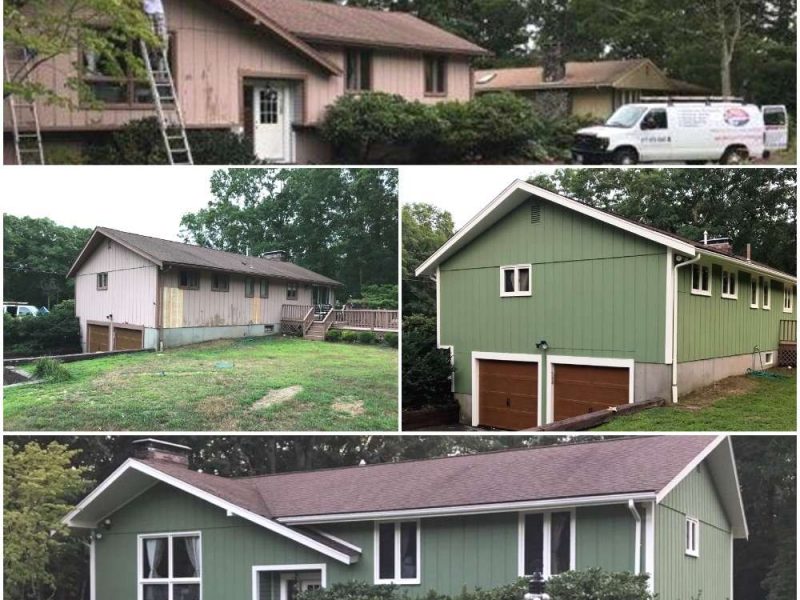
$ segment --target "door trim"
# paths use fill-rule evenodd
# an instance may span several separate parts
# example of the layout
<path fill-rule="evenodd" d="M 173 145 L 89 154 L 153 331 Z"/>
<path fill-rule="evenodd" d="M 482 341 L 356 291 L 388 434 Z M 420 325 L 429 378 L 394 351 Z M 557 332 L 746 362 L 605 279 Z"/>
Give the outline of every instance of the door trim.
<path fill-rule="evenodd" d="M 279 596 L 279 600 L 288 600 L 288 584 L 289 580 L 295 577 L 295 573 L 280 573 Z M 321 586 L 321 576 L 315 571 L 304 571 L 296 574 L 301 581 L 305 578 L 303 578 L 303 573 L 309 573 L 310 577 L 304 579 L 308 580 L 319 581 Z"/>
<path fill-rule="evenodd" d="M 555 355 L 551 355 L 547 357 L 548 365 L 545 376 L 546 377 L 545 386 L 547 397 L 547 403 L 546 407 L 547 417 L 546 423 L 552 423 L 554 418 L 554 390 L 553 373 L 555 365 L 560 364 L 583 366 L 593 366 L 623 368 L 627 368 L 629 372 L 629 379 L 628 381 L 629 393 L 628 403 L 634 403 L 634 381 L 635 363 L 634 359 L 610 358 Z"/>
<path fill-rule="evenodd" d="M 537 403 L 541 404 L 540 392 L 541 388 L 542 367 L 541 354 L 507 353 L 473 351 L 471 354 L 472 376 L 472 426 L 477 427 L 479 423 L 479 381 L 478 360 L 486 360 L 537 363 L 538 370 L 537 383 L 539 387 L 537 391 Z M 540 406 L 537 406 L 537 426 L 542 426 L 542 412 Z"/>
<path fill-rule="evenodd" d="M 323 563 L 315 564 L 296 564 L 274 565 L 254 565 L 252 568 L 252 600 L 259 600 L 259 596 L 258 577 L 260 572 L 303 571 L 318 571 L 320 576 L 320 581 L 323 588 L 327 587 L 327 565 Z"/>

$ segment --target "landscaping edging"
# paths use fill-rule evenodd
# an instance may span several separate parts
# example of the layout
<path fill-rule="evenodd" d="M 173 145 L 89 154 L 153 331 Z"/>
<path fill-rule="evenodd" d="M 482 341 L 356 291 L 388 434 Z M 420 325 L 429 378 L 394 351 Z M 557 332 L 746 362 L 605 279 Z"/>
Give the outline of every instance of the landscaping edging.
<path fill-rule="evenodd" d="M 439 426 L 444 425 L 450 425 L 458 423 L 459 417 L 459 406 L 456 402 L 453 406 L 441 407 L 429 407 L 413 410 L 406 410 L 402 411 L 402 429 L 405 431 Z"/>
<path fill-rule="evenodd" d="M 593 428 L 613 420 L 616 416 L 633 414 L 651 408 L 666 406 L 666 400 L 659 398 L 623 405 L 562 420 L 546 425 L 524 430 L 527 431 L 579 431 Z"/>
<path fill-rule="evenodd" d="M 8 359 L 4 359 L 4 366 L 8 367 L 13 366 L 17 366 L 31 364 L 43 358 L 51 358 L 63 362 L 74 362 L 119 355 L 130 354 L 145 352 L 153 352 L 153 349 L 140 349 L 136 350 L 123 350 L 92 353 L 85 353 L 62 355 L 16 358 Z"/>

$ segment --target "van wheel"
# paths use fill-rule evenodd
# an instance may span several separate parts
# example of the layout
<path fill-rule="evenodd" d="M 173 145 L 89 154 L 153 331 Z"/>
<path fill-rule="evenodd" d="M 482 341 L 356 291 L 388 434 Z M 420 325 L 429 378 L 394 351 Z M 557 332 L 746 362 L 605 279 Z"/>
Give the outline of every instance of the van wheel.
<path fill-rule="evenodd" d="M 613 163 L 620 165 L 633 165 L 638 163 L 638 154 L 631 148 L 622 148 L 615 151 L 613 155 Z"/>
<path fill-rule="evenodd" d="M 720 164 L 727 165 L 739 165 L 747 161 L 749 157 L 749 154 L 746 148 L 738 147 L 732 147 L 727 149 L 720 160 Z"/>

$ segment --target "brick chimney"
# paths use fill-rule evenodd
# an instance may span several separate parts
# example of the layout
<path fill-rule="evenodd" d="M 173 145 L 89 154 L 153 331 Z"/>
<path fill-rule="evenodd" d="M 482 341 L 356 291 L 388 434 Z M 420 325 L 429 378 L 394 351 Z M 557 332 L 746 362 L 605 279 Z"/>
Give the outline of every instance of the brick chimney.
<path fill-rule="evenodd" d="M 283 262 L 287 262 L 287 252 L 283 250 L 276 250 L 274 251 L 270 251 L 263 253 L 262 258 L 269 260 Z"/>
<path fill-rule="evenodd" d="M 186 446 L 180 445 L 165 441 L 151 438 L 147 438 L 134 441 L 134 450 L 133 454 L 135 458 L 150 460 L 156 460 L 178 464 L 188 467 L 191 448 Z"/>
<path fill-rule="evenodd" d="M 564 55 L 562 45 L 560 41 L 553 41 L 545 48 L 543 58 L 543 82 L 555 82 L 563 80 L 566 75 L 566 64 L 564 60 Z"/>
<path fill-rule="evenodd" d="M 730 238 L 724 237 L 719 238 L 712 238 L 704 240 L 704 244 L 708 247 L 712 249 L 723 253 L 733 255 L 733 249 L 732 244 Z"/>

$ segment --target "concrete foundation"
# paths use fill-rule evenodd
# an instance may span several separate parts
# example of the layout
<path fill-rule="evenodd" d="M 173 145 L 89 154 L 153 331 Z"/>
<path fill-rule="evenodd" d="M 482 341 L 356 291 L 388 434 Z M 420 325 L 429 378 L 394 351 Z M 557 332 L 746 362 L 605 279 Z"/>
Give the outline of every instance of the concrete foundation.
<path fill-rule="evenodd" d="M 164 348 L 176 347 L 220 339 L 258 337 L 277 334 L 280 330 L 279 324 L 274 325 L 274 330 L 269 330 L 270 325 L 259 324 L 255 325 L 221 326 L 174 328 L 162 329 L 162 337 Z"/>
<path fill-rule="evenodd" d="M 678 389 L 679 397 L 717 381 L 728 377 L 745 374 L 746 370 L 753 367 L 753 356 L 749 354 L 709 359 L 682 363 L 678 364 Z M 761 352 L 761 359 L 765 369 L 777 366 L 777 350 L 768 350 Z M 761 364 L 756 357 L 755 369 L 761 369 Z M 767 361 L 767 354 L 771 354 L 771 362 Z"/>

